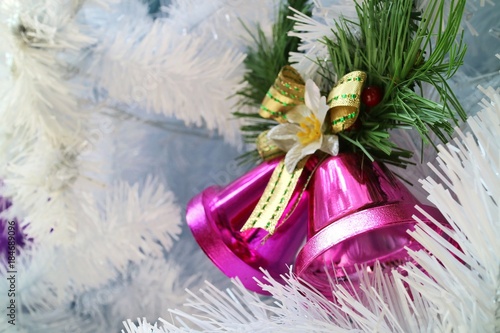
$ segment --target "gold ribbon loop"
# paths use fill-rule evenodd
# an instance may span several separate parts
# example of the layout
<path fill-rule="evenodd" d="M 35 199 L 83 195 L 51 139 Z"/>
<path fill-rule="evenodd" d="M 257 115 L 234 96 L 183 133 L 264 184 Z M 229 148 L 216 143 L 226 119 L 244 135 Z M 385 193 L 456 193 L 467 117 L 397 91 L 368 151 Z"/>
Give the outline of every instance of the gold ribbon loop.
<path fill-rule="evenodd" d="M 304 104 L 305 83 L 299 73 L 292 66 L 284 66 L 280 71 L 275 81 L 266 94 L 259 111 L 260 116 L 267 119 L 271 118 L 281 123 L 286 122 L 286 113 L 298 105 Z"/>
<path fill-rule="evenodd" d="M 338 133 L 352 126 L 355 122 L 359 114 L 360 100 L 360 96 L 362 91 L 363 85 L 366 80 L 366 73 L 361 71 L 353 71 L 342 77 L 332 89 L 327 99 L 327 103 L 330 107 L 329 113 L 332 126 L 333 133 Z"/>

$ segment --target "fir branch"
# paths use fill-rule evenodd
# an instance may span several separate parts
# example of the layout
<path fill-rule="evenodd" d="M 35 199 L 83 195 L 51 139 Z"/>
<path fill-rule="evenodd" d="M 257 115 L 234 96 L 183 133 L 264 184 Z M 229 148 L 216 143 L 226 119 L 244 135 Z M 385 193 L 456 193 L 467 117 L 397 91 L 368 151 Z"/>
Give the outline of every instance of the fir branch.
<path fill-rule="evenodd" d="M 444 0 L 432 2 L 422 14 L 416 12 L 412 1 L 388 1 L 366 0 L 356 4 L 359 23 L 343 18 L 335 22 L 334 38 L 323 38 L 328 51 L 331 64 L 325 65 L 318 61 L 322 74 L 333 85 L 336 79 L 353 70 L 362 70 L 368 73 L 367 84 L 381 86 L 384 90 L 383 101 L 368 112 L 360 112 L 361 129 L 342 133 L 344 140 L 353 145 L 373 159 L 383 152 L 389 160 L 393 160 L 392 152 L 396 149 L 400 152 L 404 150 L 395 146 L 389 139 L 389 130 L 397 128 L 413 128 L 417 130 L 424 142 L 433 144 L 428 138 L 431 131 L 442 141 L 446 143 L 453 130 L 452 122 L 458 125 L 458 118 L 465 120 L 466 114 L 446 81 L 451 78 L 463 62 L 465 47 L 459 33 L 465 0 L 451 1 L 449 14 L 445 10 Z M 422 81 L 428 83 L 437 90 L 441 98 L 441 104 L 428 100 L 415 92 L 415 86 L 421 86 Z M 405 151 L 405 156 L 411 155 L 410 151 Z M 443 24 L 446 16 L 447 23 Z"/>
<path fill-rule="evenodd" d="M 288 37 L 288 32 L 292 30 L 294 22 L 286 18 L 293 13 L 290 8 L 291 6 L 300 12 L 310 14 L 310 6 L 306 0 L 290 0 L 281 2 L 276 21 L 273 26 L 271 39 L 266 36 L 263 30 L 259 26 L 257 35 L 252 35 L 249 29 L 245 26 L 246 30 L 252 37 L 255 43 L 255 48 L 250 48 L 244 62 L 245 66 L 248 71 L 244 76 L 244 80 L 249 84 L 238 92 L 237 95 L 241 96 L 243 105 L 247 105 L 255 107 L 259 106 L 268 89 L 273 83 L 277 75 L 282 67 L 288 64 L 288 54 L 298 48 L 299 39 L 295 37 Z M 237 116 L 243 116 L 240 114 L 234 114 Z"/>
<path fill-rule="evenodd" d="M 248 119 L 252 125 L 247 125 L 240 127 L 244 134 L 245 141 L 249 143 L 254 143 L 258 135 L 263 131 L 267 130 L 276 125 L 274 120 L 263 119 L 258 113 L 258 109 L 268 89 L 273 83 L 282 67 L 288 64 L 288 57 L 289 53 L 298 50 L 299 39 L 295 37 L 288 37 L 288 32 L 292 30 L 293 26 L 293 22 L 287 18 L 292 14 L 291 7 L 300 12 L 310 15 L 310 6 L 306 0 L 290 0 L 281 2 L 279 9 L 276 22 L 273 26 L 271 39 L 266 36 L 263 30 L 259 27 L 256 35 L 251 34 L 250 30 L 245 25 L 245 28 L 252 37 L 255 43 L 255 47 L 249 49 L 247 56 L 244 62 L 247 72 L 244 76 L 244 80 L 247 84 L 236 93 L 241 99 L 238 107 L 249 106 L 253 108 L 257 108 L 257 111 L 250 113 L 236 112 L 232 114 L 238 118 Z M 246 156 L 257 156 L 253 153 Z"/>

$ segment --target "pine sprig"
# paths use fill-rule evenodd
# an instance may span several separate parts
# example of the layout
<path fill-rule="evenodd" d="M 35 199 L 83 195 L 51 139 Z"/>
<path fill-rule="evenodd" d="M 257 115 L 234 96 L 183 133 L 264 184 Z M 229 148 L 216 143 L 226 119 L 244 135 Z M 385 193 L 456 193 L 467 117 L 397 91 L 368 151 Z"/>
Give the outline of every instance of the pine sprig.
<path fill-rule="evenodd" d="M 412 1 L 392 1 L 366 0 L 355 5 L 360 22 L 341 19 L 335 23 L 334 38 L 325 38 L 324 42 L 328 48 L 331 63 L 327 65 L 318 62 L 322 69 L 322 75 L 333 85 L 336 79 L 353 70 L 362 70 L 368 73 L 367 85 L 376 85 L 384 88 L 384 96 L 380 104 L 360 114 L 361 127 L 357 130 L 340 133 L 340 137 L 355 148 L 362 151 L 371 159 L 381 159 L 402 166 L 407 162 L 400 159 L 412 156 L 411 152 L 395 146 L 391 141 L 389 135 L 390 130 L 397 128 L 416 128 L 424 142 L 433 144 L 428 135 L 433 131 L 441 141 L 446 142 L 453 131 L 453 123 L 458 124 L 458 118 L 465 120 L 466 115 L 446 80 L 452 77 L 462 63 L 466 48 L 459 33 L 462 16 L 465 4 L 465 0 L 451 1 L 449 13 L 446 13 L 445 1 L 432 1 L 423 14 L 416 12 Z M 421 87 L 422 83 L 430 84 L 438 91 L 442 104 L 428 100 L 414 91 L 416 86 Z"/>
<path fill-rule="evenodd" d="M 310 15 L 311 6 L 309 5 L 307 0 L 290 0 L 281 2 L 279 9 L 276 22 L 273 26 L 271 39 L 270 40 L 259 26 L 256 35 L 252 34 L 248 28 L 246 28 L 249 33 L 252 37 L 255 43 L 255 47 L 248 50 L 248 53 L 244 63 L 247 71 L 243 78 L 247 85 L 237 93 L 241 98 L 241 102 L 240 106 L 250 106 L 258 109 L 269 88 L 273 83 L 282 67 L 288 64 L 288 54 L 297 50 L 299 42 L 299 39 L 295 37 L 288 37 L 288 32 L 292 30 L 293 26 L 293 21 L 286 18 L 292 14 L 291 7 L 303 13 Z M 253 124 L 241 128 L 244 134 L 243 136 L 247 142 L 253 143 L 260 133 L 276 125 L 274 120 L 262 119 L 257 111 L 252 113 L 235 112 L 233 115 L 239 118 L 249 119 Z"/>
<path fill-rule="evenodd" d="M 293 12 L 288 7 L 292 7 L 301 12 L 306 13 L 310 10 L 310 6 L 306 0 L 291 0 L 282 2 L 279 8 L 276 22 L 273 26 L 271 40 L 268 39 L 262 29 L 258 27 L 256 35 L 253 35 L 247 27 L 246 29 L 252 37 L 255 43 L 255 47 L 250 49 L 245 60 L 245 66 L 248 71 L 244 76 L 244 80 L 249 84 L 237 93 L 242 97 L 242 103 L 246 105 L 258 107 L 270 86 L 271 86 L 282 67 L 288 64 L 288 57 L 289 53 L 298 50 L 299 39 L 295 37 L 288 37 L 288 32 L 292 30 L 294 22 L 286 18 Z"/>

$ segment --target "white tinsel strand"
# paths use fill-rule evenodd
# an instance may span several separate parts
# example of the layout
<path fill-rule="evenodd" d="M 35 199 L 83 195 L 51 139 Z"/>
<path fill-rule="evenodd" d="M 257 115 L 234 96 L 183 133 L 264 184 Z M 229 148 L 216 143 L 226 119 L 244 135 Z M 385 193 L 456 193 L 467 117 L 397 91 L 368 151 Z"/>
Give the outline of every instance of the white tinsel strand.
<path fill-rule="evenodd" d="M 305 79 L 310 78 L 320 83 L 321 76 L 318 73 L 319 68 L 318 61 L 328 64 L 329 54 L 326 46 L 323 40 L 325 36 L 331 39 L 334 38 L 333 30 L 335 30 L 335 20 L 339 19 L 341 16 L 357 22 L 357 18 L 354 2 L 347 0 L 333 1 L 326 1 L 327 5 L 322 3 L 326 2 L 317 0 L 314 3 L 312 18 L 306 15 L 296 11 L 294 15 L 289 18 L 296 22 L 293 29 L 288 35 L 300 38 L 299 52 L 291 52 L 289 61 Z"/>
<path fill-rule="evenodd" d="M 80 170 L 82 166 L 72 149 L 64 150 L 51 146 L 47 140 L 41 139 L 33 143 L 33 150 L 19 153 L 16 159 L 9 161 L 5 170 L 8 174 L 3 177 L 5 186 L 2 191 L 2 195 L 11 199 L 13 203 L 12 209 L 14 216 L 22 217 L 26 226 L 26 232 L 42 243 L 48 236 L 55 245 L 71 241 L 72 236 L 81 222 L 79 218 L 79 212 L 81 208 L 81 194 L 75 191 L 74 186 L 80 179 Z"/>
<path fill-rule="evenodd" d="M 273 295 L 275 302 L 263 301 L 255 294 L 245 289 L 239 282 L 235 280 L 235 287 L 222 292 L 210 284 L 197 296 L 192 293 L 187 305 L 195 310 L 190 312 L 171 310 L 173 323 L 164 319 L 160 319 L 162 326 L 155 328 L 160 332 L 318 332 L 423 332 L 438 328 L 440 323 L 435 320 L 437 311 L 415 291 L 415 295 L 412 301 L 401 283 L 385 273 L 380 265 L 375 265 L 369 273 L 366 269 L 359 271 L 362 286 L 355 295 L 343 287 L 332 282 L 331 288 L 338 301 L 333 303 L 291 274 L 286 277 L 286 286 L 267 276 L 261 287 Z M 127 333 L 143 332 L 141 331 L 152 326 L 145 321 L 139 321 L 138 326 L 129 321 L 125 325 Z"/>
<path fill-rule="evenodd" d="M 166 331 L 155 323 L 154 325 L 149 324 L 149 323 L 146 318 L 138 318 L 136 323 L 129 319 L 123 322 L 123 324 L 125 328 L 127 333 L 165 333 Z M 122 333 L 125 332 L 122 329 Z M 185 331 L 188 332 L 190 331 Z"/>
<path fill-rule="evenodd" d="M 139 313 L 151 320 L 156 320 L 161 313 L 166 313 L 169 306 L 175 304 L 181 308 L 185 298 L 185 288 L 192 285 L 193 280 L 200 278 L 195 274 L 185 280 L 181 276 L 181 267 L 172 261 L 161 258 L 148 258 L 137 264 L 131 265 L 124 274 L 104 288 L 96 288 L 84 293 L 75 300 L 74 310 L 77 315 L 83 317 L 93 317 L 100 318 L 102 313 L 106 313 L 106 323 L 101 327 L 100 331 L 115 331 L 119 331 L 122 318 L 128 317 Z"/>
<path fill-rule="evenodd" d="M 113 156 L 113 147 L 111 138 L 117 125 L 108 117 L 97 115 L 101 111 L 97 109 L 90 109 L 93 115 L 88 120 L 89 127 L 93 128 L 86 133 L 87 139 L 81 141 L 78 145 L 65 149 L 61 147 L 53 147 L 42 137 L 33 143 L 33 150 L 19 152 L 16 160 L 8 161 L 6 168 L 8 175 L 3 181 L 2 195 L 9 198 L 13 202 L 9 213 L 11 218 L 22 217 L 22 224 L 27 234 L 34 239 L 36 244 L 50 244 L 55 247 L 61 245 L 72 244 L 78 236 L 78 230 L 87 223 L 87 218 L 84 213 L 88 202 L 84 194 L 92 193 L 96 201 L 105 200 L 106 193 L 112 188 L 113 178 L 113 160 L 108 157 Z"/>
<path fill-rule="evenodd" d="M 174 308 L 178 311 L 183 311 L 191 315 L 196 314 L 202 315 L 206 312 L 202 309 L 198 310 L 186 303 L 186 288 L 193 290 L 200 290 L 204 285 L 203 281 L 208 278 L 219 286 L 229 284 L 229 279 L 215 268 L 210 260 L 202 253 L 196 251 L 197 245 L 187 242 L 178 242 L 169 254 L 170 260 L 163 264 L 159 260 L 149 273 L 149 264 L 142 264 L 135 268 L 134 272 L 138 273 L 130 282 L 129 287 L 125 286 L 121 289 L 116 287 L 110 289 L 119 291 L 111 302 L 113 311 L 120 310 L 115 313 L 117 318 L 134 318 L 134 315 L 140 313 L 144 318 L 144 323 L 139 318 L 136 323 L 129 320 L 123 324 L 130 329 L 140 327 L 148 327 L 147 320 L 156 319 L 168 312 L 168 308 Z M 125 301 L 126 307 L 118 304 L 123 301 L 123 293 L 128 295 Z M 118 316 L 125 311 L 135 311 L 135 313 L 130 312 L 129 316 Z M 196 267 L 195 273 L 189 267 Z M 220 281 L 215 277 L 220 276 Z M 136 300 L 137 304 L 131 304 Z"/>
<path fill-rule="evenodd" d="M 89 222 L 79 230 L 79 236 L 72 245 L 65 248 L 64 257 L 58 259 L 59 265 L 67 268 L 68 279 L 76 289 L 88 286 L 97 286 L 115 276 L 117 272 L 123 272 L 130 263 L 138 263 L 148 256 L 159 258 L 163 256 L 163 251 L 170 249 L 180 233 L 180 209 L 174 202 L 173 194 L 165 190 L 164 186 L 155 179 L 149 177 L 141 187 L 137 184 L 131 185 L 121 182 L 109 193 L 104 203 L 97 202 L 93 197 L 89 197 L 86 214 Z M 77 258 L 79 263 L 75 267 L 74 262 Z"/>
<path fill-rule="evenodd" d="M 79 26 L 75 20 L 76 11 L 78 7 L 75 1 L 56 2 L 52 1 L 24 1 L 12 7 L 13 12 L 3 19 L 2 38 L 8 47 L 4 47 L 10 58 L 9 64 L 13 80 L 12 86 L 2 101 L 1 109 L 3 118 L 8 120 L 9 127 L 4 129 L 8 134 L 26 140 L 26 145 L 37 134 L 45 135 L 54 146 L 71 146 L 81 133 L 82 119 L 74 92 L 80 90 L 78 86 L 69 84 L 67 79 L 70 72 L 68 60 L 78 55 L 81 49 L 90 45 L 95 40 L 79 32 Z M 66 59 L 62 60 L 60 56 L 63 49 L 66 54 Z"/>
<path fill-rule="evenodd" d="M 483 111 L 468 121 L 473 134 L 457 132 L 460 138 L 445 147 L 440 147 L 439 160 L 440 170 L 434 170 L 445 187 L 429 177 L 422 181 L 423 186 L 429 193 L 429 200 L 438 206 L 455 231 L 450 235 L 462 251 L 457 250 L 423 223 L 419 223 L 412 236 L 428 249 L 430 253 L 418 252 L 412 254 L 425 271 L 429 273 L 430 277 L 419 270 L 402 279 L 412 285 L 419 286 L 420 292 L 440 310 L 439 314 L 444 326 L 459 328 L 465 332 L 492 332 L 498 329 L 498 296 L 500 285 L 500 244 L 497 240 L 500 236 L 499 214 L 500 186 L 500 94 L 492 88 L 486 89 L 479 88 L 488 96 L 490 101 L 482 100 Z"/>
<path fill-rule="evenodd" d="M 160 318 L 163 325 L 159 328 L 159 332 L 203 332 L 207 331 L 220 332 L 269 332 L 273 331 L 266 310 L 260 305 L 264 305 L 256 294 L 248 291 L 237 281 L 235 289 L 229 289 L 225 292 L 219 290 L 214 286 L 207 282 L 208 287 L 199 291 L 200 296 L 188 291 L 191 297 L 188 301 L 187 306 L 192 309 L 188 311 L 171 310 L 178 327 L 165 320 Z M 125 323 L 126 333 L 139 332 L 150 325 L 145 321 L 139 321 L 139 326 L 134 325 L 130 320 Z"/>
<path fill-rule="evenodd" d="M 255 34 L 257 30 L 257 26 L 260 27 L 266 36 L 271 36 L 272 32 L 272 26 L 275 20 L 276 12 L 280 1 L 276 0 L 259 0 L 255 1 L 235 0 L 214 0 L 201 4 L 195 0 L 174 0 L 165 10 L 166 19 L 180 32 L 187 33 L 199 36 L 206 36 L 211 34 L 213 40 L 219 40 L 229 46 L 235 47 L 242 51 L 246 50 L 248 46 L 253 45 L 253 40 L 251 35 L 246 31 L 245 27 L 249 29 L 251 34 Z"/>

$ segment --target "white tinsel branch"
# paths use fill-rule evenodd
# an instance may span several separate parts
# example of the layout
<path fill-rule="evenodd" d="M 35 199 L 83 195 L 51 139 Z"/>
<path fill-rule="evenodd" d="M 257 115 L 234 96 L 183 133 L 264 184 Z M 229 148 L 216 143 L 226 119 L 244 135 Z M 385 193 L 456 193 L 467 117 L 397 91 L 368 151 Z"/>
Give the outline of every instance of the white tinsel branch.
<path fill-rule="evenodd" d="M 68 147 L 81 137 L 82 116 L 75 93 L 82 89 L 76 84 L 67 81 L 71 73 L 71 57 L 78 57 L 80 50 L 96 41 L 81 32 L 75 18 L 76 11 L 78 7 L 76 1 L 23 1 L 11 6 L 3 18 L 1 33 L 3 48 L 8 54 L 12 85 L 2 100 L 0 107 L 2 118 L 9 122 L 2 122 L 2 131 L 20 141 L 14 143 L 29 147 L 30 141 L 38 135 L 46 136 L 51 145 Z M 60 57 L 63 52 L 66 57 Z"/>
<path fill-rule="evenodd" d="M 297 11 L 290 19 L 296 22 L 293 30 L 289 32 L 289 36 L 297 37 L 301 40 L 298 52 L 291 52 L 289 59 L 290 62 L 305 79 L 310 78 L 320 83 L 321 76 L 317 73 L 320 67 L 318 62 L 322 62 L 327 66 L 329 57 L 328 50 L 324 41 L 324 37 L 334 38 L 335 23 L 340 17 L 344 17 L 356 22 L 357 16 L 355 9 L 355 2 L 347 0 L 328 4 L 324 4 L 319 1 L 314 1 L 313 13 L 312 18 L 306 15 Z"/>
<path fill-rule="evenodd" d="M 75 79 L 75 67 L 80 64 L 82 51 L 97 40 L 83 32 L 77 16 L 81 4 L 77 1 L 42 1 L 27 0 L 18 2 L 4 2 L 0 17 L 0 37 L 2 41 L 1 51 L 6 53 L 6 79 L 10 82 L 1 93 L 0 106 L 0 179 L 3 185 L 0 190 L 0 195 L 12 200 L 11 214 L 19 218 L 23 227 L 28 227 L 31 236 L 41 240 L 53 231 L 51 240 L 56 246 L 77 228 L 81 199 L 74 186 L 85 172 L 85 164 L 79 161 L 80 147 L 87 137 L 89 109 L 83 105 L 80 96 L 89 89 Z"/>
<path fill-rule="evenodd" d="M 238 100 L 235 94 L 240 88 L 245 70 L 243 62 L 249 37 L 245 27 L 254 28 L 256 19 L 268 31 L 274 16 L 274 7 L 270 1 L 262 0 L 258 3 L 240 4 L 230 1 L 199 2 L 185 1 L 174 1 L 165 11 L 166 18 L 161 17 L 155 20 L 147 15 L 147 7 L 138 2 L 120 4 L 117 9 L 121 15 L 117 21 L 116 14 L 112 13 L 104 18 L 96 30 L 104 32 L 99 37 L 100 41 L 93 51 L 93 56 L 90 73 L 105 97 L 110 98 L 112 102 L 129 108 L 158 113 L 169 116 L 174 116 L 188 124 L 199 126 L 205 125 L 209 130 L 217 131 L 229 142 L 237 146 L 242 146 L 239 128 L 240 124 L 231 113 Z M 89 20 L 97 13 L 89 11 L 87 15 Z M 244 6 L 248 11 L 241 10 L 240 5 Z"/>
<path fill-rule="evenodd" d="M 163 258 L 164 251 L 170 249 L 180 233 L 180 209 L 174 202 L 173 195 L 156 179 L 148 178 L 144 184 L 129 185 L 123 182 L 117 184 L 102 202 L 87 194 L 83 196 L 85 210 L 79 217 L 85 220 L 79 225 L 78 234 L 72 241 L 56 246 L 48 240 L 42 242 L 34 238 L 34 244 L 25 250 L 23 256 L 19 257 L 18 267 L 19 275 L 17 290 L 22 304 L 28 308 L 29 313 L 58 306 L 67 301 L 75 294 L 105 285 L 127 270 L 130 264 L 139 264 L 149 258 Z M 4 268 L 0 267 L 0 275 L 5 275 Z M 6 282 L 2 279 L 0 287 Z"/>
<path fill-rule="evenodd" d="M 500 291 L 500 224 L 499 216 L 500 186 L 500 94 L 492 88 L 484 89 L 480 88 L 490 100 L 482 100 L 483 111 L 467 120 L 472 132 L 465 134 L 458 130 L 458 137 L 445 148 L 441 146 L 438 161 L 441 171 L 435 170 L 441 184 L 429 177 L 422 181 L 423 187 L 430 193 L 429 200 L 438 206 L 455 231 L 451 236 L 458 246 L 460 250 L 447 243 L 421 221 L 411 235 L 423 245 L 430 253 L 420 251 L 411 254 L 429 275 L 424 274 L 422 270 L 413 270 L 414 274 L 401 279 L 413 285 L 420 286 L 419 291 L 440 310 L 440 317 L 444 326 L 460 328 L 465 331 L 492 332 L 499 329 L 498 322 L 498 295 Z M 446 229 L 438 224 L 441 229 Z"/>

